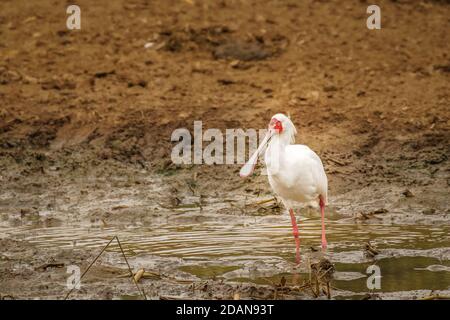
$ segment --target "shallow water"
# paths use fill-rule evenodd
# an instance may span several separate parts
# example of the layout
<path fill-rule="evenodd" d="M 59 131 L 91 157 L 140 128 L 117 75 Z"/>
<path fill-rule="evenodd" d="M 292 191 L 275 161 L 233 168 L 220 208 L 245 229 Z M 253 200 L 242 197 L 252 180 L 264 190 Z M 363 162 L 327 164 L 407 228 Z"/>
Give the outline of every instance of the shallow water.
<path fill-rule="evenodd" d="M 72 225 L 43 228 L 20 226 L 12 228 L 1 228 L 2 236 L 29 241 L 41 247 L 80 248 L 93 251 L 92 256 L 113 236 L 118 235 L 129 258 L 140 257 L 139 263 L 144 264 L 157 257 L 159 262 L 172 263 L 174 269 L 200 279 L 222 278 L 226 281 L 255 283 L 260 284 L 278 283 L 283 275 L 290 284 L 299 284 L 306 276 L 307 261 L 321 256 L 320 250 L 312 254 L 311 247 L 320 248 L 320 219 L 313 216 L 301 217 L 299 223 L 303 264 L 297 269 L 294 264 L 294 242 L 291 234 L 290 221 L 287 215 L 256 217 L 228 216 L 218 217 L 198 216 L 187 214 L 162 219 L 149 226 L 129 226 Z M 381 289 L 374 291 L 389 292 L 423 290 L 448 290 L 450 285 L 450 225 L 430 226 L 371 224 L 356 223 L 351 219 L 333 216 L 327 222 L 327 237 L 329 246 L 325 256 L 335 264 L 336 270 L 333 286 L 343 291 L 335 290 L 335 295 L 359 294 L 370 291 L 367 287 L 367 267 L 375 263 L 381 270 Z M 375 260 L 365 256 L 362 248 L 368 240 L 381 251 Z M 110 251 L 118 251 L 117 246 L 112 246 Z M 179 258 L 177 263 L 173 263 L 174 258 Z"/>

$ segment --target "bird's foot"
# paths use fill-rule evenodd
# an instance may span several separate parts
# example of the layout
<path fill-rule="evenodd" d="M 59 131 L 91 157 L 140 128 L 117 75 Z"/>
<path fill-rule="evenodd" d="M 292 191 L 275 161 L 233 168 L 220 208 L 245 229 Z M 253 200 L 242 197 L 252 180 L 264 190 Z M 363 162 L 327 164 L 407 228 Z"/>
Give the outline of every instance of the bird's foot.
<path fill-rule="evenodd" d="M 322 238 L 322 250 L 326 250 L 327 248 L 327 242 L 325 238 Z"/>

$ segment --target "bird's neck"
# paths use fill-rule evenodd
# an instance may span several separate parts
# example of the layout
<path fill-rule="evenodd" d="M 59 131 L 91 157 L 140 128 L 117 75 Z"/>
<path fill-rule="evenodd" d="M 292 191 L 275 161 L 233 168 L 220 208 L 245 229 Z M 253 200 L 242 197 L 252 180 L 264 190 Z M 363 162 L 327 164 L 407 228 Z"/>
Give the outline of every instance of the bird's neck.
<path fill-rule="evenodd" d="M 278 173 L 278 169 L 282 167 L 285 160 L 285 152 L 286 146 L 290 144 L 290 140 L 280 135 L 272 137 L 265 154 L 265 160 L 268 173 L 274 175 Z"/>
<path fill-rule="evenodd" d="M 286 146 L 291 144 L 290 139 L 291 138 L 287 135 L 276 135 L 272 137 L 268 148 L 271 149 L 272 149 L 273 152 L 277 151 L 281 151 L 280 150 L 284 152 L 284 150 L 286 147 Z"/>

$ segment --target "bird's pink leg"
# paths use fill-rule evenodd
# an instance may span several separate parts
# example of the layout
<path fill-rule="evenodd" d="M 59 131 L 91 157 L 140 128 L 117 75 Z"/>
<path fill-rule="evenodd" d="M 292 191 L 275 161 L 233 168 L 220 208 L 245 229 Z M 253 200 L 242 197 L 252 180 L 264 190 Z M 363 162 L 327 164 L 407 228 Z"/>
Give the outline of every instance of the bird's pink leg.
<path fill-rule="evenodd" d="M 296 263 L 299 264 L 300 262 L 300 244 L 299 233 L 298 229 L 295 215 L 293 209 L 289 209 L 289 211 L 291 219 L 292 227 L 296 245 Z"/>
<path fill-rule="evenodd" d="M 327 248 L 326 234 L 325 227 L 324 218 L 325 210 L 325 204 L 322 196 L 319 196 L 319 202 L 321 211 L 322 227 L 322 248 L 325 249 Z"/>

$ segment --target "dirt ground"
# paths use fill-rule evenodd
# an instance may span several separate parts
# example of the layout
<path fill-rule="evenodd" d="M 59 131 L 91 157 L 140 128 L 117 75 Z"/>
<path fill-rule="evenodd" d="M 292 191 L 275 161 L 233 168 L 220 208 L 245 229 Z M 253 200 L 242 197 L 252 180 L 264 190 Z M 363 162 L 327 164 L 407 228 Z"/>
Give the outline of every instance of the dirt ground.
<path fill-rule="evenodd" d="M 23 0 L 3 0 L 0 6 L 0 295 L 21 298 L 61 298 L 63 289 L 50 286 L 52 282 L 64 283 L 65 269 L 49 264 L 52 260 L 65 265 L 78 262 L 85 267 L 93 252 L 83 250 L 45 250 L 29 241 L 10 237 L 6 230 L 22 226 L 50 227 L 68 224 L 145 225 L 171 214 L 173 208 L 195 204 L 211 215 L 258 216 L 261 212 L 253 208 L 243 209 L 244 204 L 272 196 L 266 177 L 258 174 L 244 181 L 238 176 L 240 165 L 173 165 L 170 157 L 173 145 L 170 139 L 173 130 L 184 127 L 192 130 L 194 120 L 202 120 L 204 129 L 265 128 L 271 116 L 279 112 L 288 113 L 298 129 L 297 142 L 308 145 L 322 157 L 329 181 L 330 209 L 342 215 L 371 221 L 371 211 L 381 210 L 376 216 L 385 223 L 440 225 L 449 223 L 450 53 L 450 6 L 448 1 L 378 1 L 382 14 L 382 30 L 367 30 L 367 1 L 249 1 L 233 0 L 211 1 L 186 0 L 76 1 L 81 9 L 81 30 L 68 30 L 65 26 L 67 1 L 45 0 L 34 2 Z M 116 288 L 105 285 L 94 294 L 85 287 L 77 298 L 114 298 L 134 290 L 133 285 L 117 281 Z M 202 298 L 228 298 L 236 291 L 232 284 L 213 284 L 213 293 L 200 289 Z M 160 279 L 149 283 L 147 289 L 156 298 L 169 282 Z M 102 264 L 94 269 L 91 280 L 120 271 Z M 177 283 L 166 294 L 177 295 L 189 286 Z M 215 205 L 225 199 L 236 200 L 236 205 Z M 262 292 L 258 297 L 272 297 L 273 292 Z M 283 214 L 275 207 L 273 214 Z"/>

